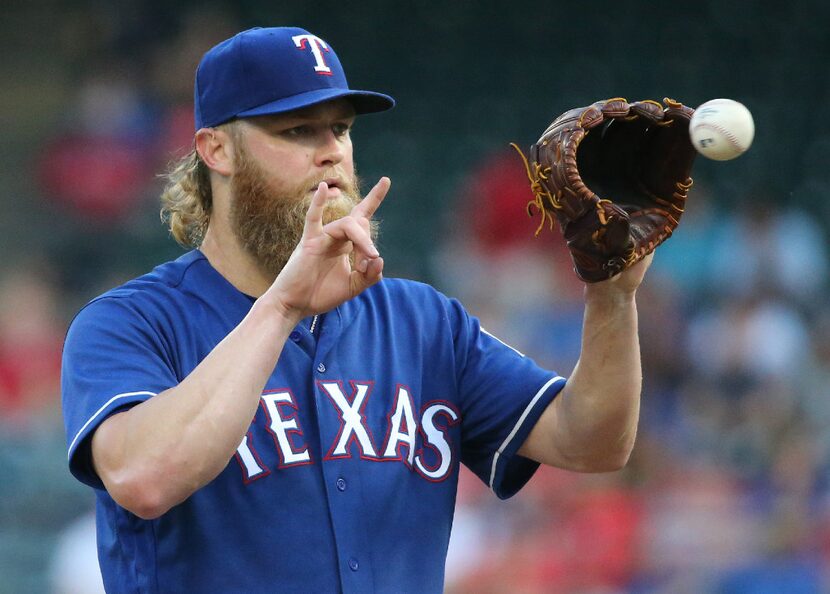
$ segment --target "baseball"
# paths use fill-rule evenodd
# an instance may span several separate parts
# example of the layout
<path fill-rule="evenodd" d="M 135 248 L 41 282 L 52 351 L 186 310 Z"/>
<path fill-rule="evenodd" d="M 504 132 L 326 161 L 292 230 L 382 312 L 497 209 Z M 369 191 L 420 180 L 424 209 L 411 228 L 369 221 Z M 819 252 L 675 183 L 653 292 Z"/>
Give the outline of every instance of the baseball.
<path fill-rule="evenodd" d="M 698 107 L 690 120 L 689 129 L 692 143 L 698 152 L 708 158 L 720 161 L 731 160 L 743 154 L 750 146 L 754 137 L 754 122 L 751 113 L 742 103 L 729 99 L 720 98 L 707 101 Z"/>

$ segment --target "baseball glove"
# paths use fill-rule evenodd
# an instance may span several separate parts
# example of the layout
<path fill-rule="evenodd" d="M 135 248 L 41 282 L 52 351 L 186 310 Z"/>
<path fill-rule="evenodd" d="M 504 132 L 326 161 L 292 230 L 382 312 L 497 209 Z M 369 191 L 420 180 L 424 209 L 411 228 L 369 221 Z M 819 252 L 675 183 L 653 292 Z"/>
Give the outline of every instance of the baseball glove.
<path fill-rule="evenodd" d="M 624 98 L 613 98 L 568 111 L 553 121 L 530 150 L 529 161 L 516 145 L 512 145 L 522 156 L 535 198 L 526 205 L 529 216 L 537 209 L 542 217 L 536 236 L 548 220 L 552 229 L 554 217 L 558 222 L 572 256 L 575 272 L 585 282 L 596 282 L 608 279 L 645 257 L 670 236 L 679 223 L 692 182 L 690 175 L 696 152 L 690 140 L 688 126 L 694 110 L 668 98 L 664 99 L 665 107 L 657 101 L 646 100 L 630 103 Z"/>

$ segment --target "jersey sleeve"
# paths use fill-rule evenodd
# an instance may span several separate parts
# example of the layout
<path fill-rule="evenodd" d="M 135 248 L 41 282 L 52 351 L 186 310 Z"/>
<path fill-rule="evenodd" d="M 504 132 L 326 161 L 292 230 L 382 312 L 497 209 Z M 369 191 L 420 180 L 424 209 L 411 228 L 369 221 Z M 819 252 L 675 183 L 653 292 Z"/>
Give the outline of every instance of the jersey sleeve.
<path fill-rule="evenodd" d="M 508 498 L 520 490 L 535 472 L 539 464 L 516 453 L 548 405 L 565 385 L 565 379 L 554 372 L 541 368 L 531 359 L 500 340 L 481 327 L 478 319 L 468 314 L 456 300 L 450 300 L 450 320 L 455 326 L 454 333 L 457 380 L 462 407 L 462 461 L 502 499 Z"/>
<path fill-rule="evenodd" d="M 76 316 L 69 328 L 64 346 L 61 381 L 63 415 L 65 424 L 70 472 L 79 480 L 95 488 L 103 488 L 102 482 L 93 470 L 90 447 L 91 436 L 97 427 L 109 416 L 146 400 L 178 383 L 173 367 L 164 347 L 164 339 L 149 320 L 124 298 L 104 297 L 90 303 Z"/>

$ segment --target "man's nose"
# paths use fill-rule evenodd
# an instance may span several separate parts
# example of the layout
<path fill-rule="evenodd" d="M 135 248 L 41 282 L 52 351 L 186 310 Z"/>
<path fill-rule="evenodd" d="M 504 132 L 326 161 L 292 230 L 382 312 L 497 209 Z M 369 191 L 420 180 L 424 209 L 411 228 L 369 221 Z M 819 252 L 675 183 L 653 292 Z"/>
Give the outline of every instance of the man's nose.
<path fill-rule="evenodd" d="M 316 157 L 317 165 L 324 167 L 338 164 L 344 159 L 344 148 L 342 140 L 333 131 L 329 130 L 322 136 L 320 144 L 318 148 Z"/>

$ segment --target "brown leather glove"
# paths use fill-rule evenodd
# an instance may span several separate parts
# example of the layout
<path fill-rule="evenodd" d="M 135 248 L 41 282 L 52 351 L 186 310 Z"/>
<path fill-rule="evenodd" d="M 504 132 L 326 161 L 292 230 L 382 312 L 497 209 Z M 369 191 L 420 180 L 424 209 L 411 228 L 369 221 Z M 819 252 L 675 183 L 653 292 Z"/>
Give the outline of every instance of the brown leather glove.
<path fill-rule="evenodd" d="M 628 103 L 624 98 L 614 98 L 568 111 L 553 121 L 535 145 L 531 145 L 529 162 L 515 145 L 525 162 L 535 200 L 528 203 L 527 210 L 532 216 L 534 206 L 543 216 L 536 235 L 548 219 L 552 229 L 554 216 L 558 222 L 571 253 L 577 275 L 586 282 L 596 282 L 608 279 L 642 259 L 670 236 L 679 223 L 692 182 L 690 175 L 696 152 L 690 140 L 688 126 L 694 110 L 668 98 L 664 99 L 665 106 L 650 100 Z"/>

